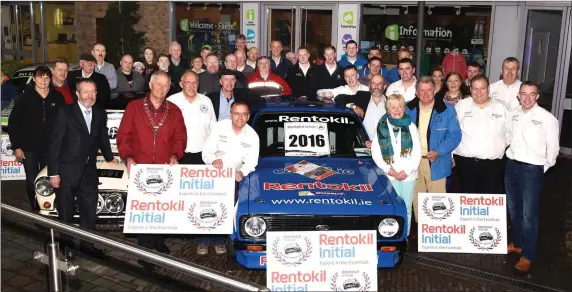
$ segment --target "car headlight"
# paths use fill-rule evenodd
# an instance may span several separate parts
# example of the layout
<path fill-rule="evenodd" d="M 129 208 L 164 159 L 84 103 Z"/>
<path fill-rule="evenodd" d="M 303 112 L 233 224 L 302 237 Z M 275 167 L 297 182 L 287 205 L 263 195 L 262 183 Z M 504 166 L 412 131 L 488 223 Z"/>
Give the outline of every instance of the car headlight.
<path fill-rule="evenodd" d="M 384 218 L 380 223 L 378 227 L 378 230 L 381 236 L 386 237 L 391 237 L 395 236 L 398 232 L 400 227 L 398 222 L 396 219 L 392 218 Z"/>
<path fill-rule="evenodd" d="M 258 237 L 262 235 L 266 230 L 266 224 L 264 220 L 262 218 L 258 217 L 251 217 L 245 222 L 244 227 L 246 233 L 250 236 L 254 237 Z"/>
<path fill-rule="evenodd" d="M 98 214 L 103 210 L 105 203 L 104 199 L 103 198 L 99 193 L 98 195 L 98 199 L 96 211 L 96 214 Z"/>
<path fill-rule="evenodd" d="M 105 208 L 111 213 L 118 213 L 122 211 L 125 205 L 125 203 L 120 194 L 111 194 L 105 198 Z"/>
<path fill-rule="evenodd" d="M 35 189 L 36 193 L 42 196 L 49 196 L 54 193 L 52 192 L 54 191 L 52 186 L 48 177 L 45 176 L 40 178 L 35 182 Z"/>

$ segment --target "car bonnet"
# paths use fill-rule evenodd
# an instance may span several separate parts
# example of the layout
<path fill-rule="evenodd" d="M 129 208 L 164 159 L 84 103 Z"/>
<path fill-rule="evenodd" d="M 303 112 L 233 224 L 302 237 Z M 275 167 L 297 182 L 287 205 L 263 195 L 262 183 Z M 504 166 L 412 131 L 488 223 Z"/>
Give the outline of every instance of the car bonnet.
<path fill-rule="evenodd" d="M 371 159 L 339 158 L 264 158 L 259 161 L 257 169 L 249 178 L 248 182 L 241 185 L 239 203 L 248 202 L 248 213 L 253 214 L 345 215 L 395 215 L 394 207 L 395 193 L 389 181 L 375 165 Z M 287 172 L 285 168 L 304 160 L 330 169 L 336 173 L 326 178 L 318 180 L 297 173 Z"/>

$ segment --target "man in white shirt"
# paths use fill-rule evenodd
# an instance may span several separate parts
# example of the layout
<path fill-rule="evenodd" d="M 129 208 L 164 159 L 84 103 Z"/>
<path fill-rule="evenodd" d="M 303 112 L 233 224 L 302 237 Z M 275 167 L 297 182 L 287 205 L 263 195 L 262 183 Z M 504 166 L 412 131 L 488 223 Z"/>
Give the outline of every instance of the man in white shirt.
<path fill-rule="evenodd" d="M 499 194 L 503 193 L 503 171 L 504 167 L 503 156 L 508 145 L 507 134 L 507 127 L 510 120 L 510 110 L 507 104 L 489 96 L 488 78 L 483 75 L 477 75 L 472 80 L 471 92 L 472 98 L 460 100 L 455 107 L 462 133 L 461 142 L 454 152 L 454 159 L 459 176 L 460 187 L 461 193 L 472 193 Z"/>
<path fill-rule="evenodd" d="M 180 82 L 182 91 L 172 95 L 166 99 L 178 106 L 182 113 L 187 131 L 187 144 L 184 155 L 179 161 L 180 164 L 203 164 L 202 155 L 202 151 L 206 140 L 209 136 L 213 127 L 216 122 L 216 117 L 211 100 L 208 97 L 197 92 L 199 83 L 198 75 L 194 71 L 188 70 L 184 72 Z"/>
<path fill-rule="evenodd" d="M 490 85 L 489 92 L 490 90 L 490 97 L 498 99 L 509 105 L 511 109 L 517 108 L 520 104 L 519 105 L 518 95 L 521 83 L 523 83 L 518 79 L 519 71 L 519 62 L 516 58 L 512 57 L 508 57 L 503 61 L 503 65 L 501 71 L 502 75 L 502 79 Z"/>
<path fill-rule="evenodd" d="M 404 96 L 407 103 L 415 98 L 416 86 L 416 80 L 414 76 L 415 72 L 415 65 L 413 61 L 409 58 L 405 58 L 398 61 L 397 65 L 399 74 L 401 78 L 400 80 L 393 83 L 387 88 L 386 95 L 390 95 L 397 94 Z"/>
<path fill-rule="evenodd" d="M 205 164 L 214 166 L 218 169 L 228 166 L 232 166 L 235 168 L 236 182 L 236 187 L 235 202 L 237 198 L 238 188 L 238 183 L 254 171 L 258 163 L 259 149 L 259 138 L 256 132 L 247 123 L 250 117 L 250 113 L 248 105 L 244 102 L 240 101 L 235 101 L 231 107 L 231 120 L 223 120 L 216 123 L 203 149 L 202 157 Z M 220 255 L 226 253 L 226 247 L 224 243 L 224 237 L 213 238 L 216 254 Z"/>
<path fill-rule="evenodd" d="M 369 91 L 369 87 L 364 85 L 359 82 L 359 75 L 358 71 L 356 67 L 352 65 L 349 65 L 343 69 L 344 79 L 346 81 L 347 85 L 340 86 L 332 89 L 326 89 L 318 90 L 317 94 L 317 98 L 322 101 L 326 103 L 332 103 L 338 95 L 342 94 L 353 95 L 360 91 Z"/>
<path fill-rule="evenodd" d="M 257 64 L 257 60 L 259 56 L 259 51 L 257 47 L 252 47 L 248 49 L 247 56 L 246 65 L 250 66 L 251 67 L 255 70 L 256 70 Z"/>
<path fill-rule="evenodd" d="M 335 100 L 336 104 L 345 106 L 354 110 L 357 115 L 363 119 L 363 123 L 370 140 L 375 136 L 377 130 L 377 126 L 380 119 L 386 112 L 386 106 L 385 108 L 386 98 L 383 93 L 386 87 L 386 81 L 384 77 L 380 75 L 373 75 L 369 84 L 369 92 L 363 91 L 359 91 L 354 95 L 338 95 Z M 366 144 L 369 148 L 371 145 L 371 141 L 367 141 Z"/>
<path fill-rule="evenodd" d="M 508 246 L 507 252 L 521 254 L 521 258 L 514 268 L 522 272 L 527 272 L 536 254 L 536 244 L 538 232 L 538 222 L 540 198 L 544 175 L 549 168 L 555 165 L 559 150 L 559 124 L 557 119 L 548 111 L 537 105 L 539 94 L 538 86 L 533 82 L 527 81 L 521 84 L 519 94 L 520 106 L 512 110 L 509 126 L 509 140 L 510 146 L 506 152 L 508 160 L 504 179 L 507 197 L 507 204 L 512 223 L 513 241 Z"/>
<path fill-rule="evenodd" d="M 113 65 L 109 63 L 104 60 L 106 56 L 106 49 L 104 45 L 100 43 L 97 43 L 93 45 L 91 53 L 95 57 L 96 61 L 95 72 L 102 74 L 107 78 L 109 85 L 110 89 L 113 90 L 117 87 L 117 74 L 115 69 Z"/>

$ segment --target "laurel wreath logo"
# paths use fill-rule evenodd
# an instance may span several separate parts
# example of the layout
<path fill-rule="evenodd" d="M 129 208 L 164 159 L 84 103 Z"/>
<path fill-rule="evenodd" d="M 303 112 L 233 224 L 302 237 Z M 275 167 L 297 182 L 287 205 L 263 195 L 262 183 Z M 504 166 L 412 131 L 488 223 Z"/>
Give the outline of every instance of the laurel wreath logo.
<path fill-rule="evenodd" d="M 364 281 L 364 285 L 357 291 L 361 291 L 365 292 L 370 290 L 371 288 L 371 280 L 369 276 L 366 272 L 362 272 L 362 276 Z M 338 288 L 337 283 L 338 278 L 340 273 L 336 272 L 332 277 L 330 281 L 330 287 L 331 291 L 345 291 L 343 290 Z"/>
<path fill-rule="evenodd" d="M 273 242 L 272 249 L 272 253 L 273 257 L 284 265 L 288 267 L 296 267 L 300 265 L 304 262 L 308 260 L 312 253 L 313 252 L 311 243 L 310 238 L 306 237 L 304 238 L 306 249 L 297 259 L 293 261 L 289 261 L 279 250 L 279 246 L 280 238 L 278 238 Z"/>
<path fill-rule="evenodd" d="M 495 227 L 496 236 L 493 240 L 490 246 L 485 246 L 481 245 L 480 241 L 474 238 L 475 227 L 473 227 L 470 232 L 469 235 L 469 240 L 473 246 L 477 247 L 480 250 L 484 250 L 488 251 L 493 249 L 497 247 L 500 243 L 502 241 L 502 237 L 501 233 L 499 229 Z"/>
<path fill-rule="evenodd" d="M 194 215 L 194 211 L 196 207 L 196 203 L 193 203 L 189 209 L 188 214 L 188 218 L 191 224 L 200 230 L 209 230 L 207 231 L 213 230 L 220 226 L 224 223 L 228 216 L 228 214 L 226 206 L 222 203 L 219 204 L 219 205 L 221 209 L 221 215 L 217 217 L 213 223 L 207 225 L 203 223 Z"/>
<path fill-rule="evenodd" d="M 173 184 L 174 180 L 173 176 L 170 170 L 166 170 L 167 177 L 167 181 L 162 183 L 160 187 L 156 190 L 152 191 L 148 191 L 141 181 L 141 176 L 143 172 L 143 169 L 139 169 L 137 173 L 135 174 L 134 181 L 136 188 L 144 194 L 149 195 L 158 195 L 169 189 Z"/>
<path fill-rule="evenodd" d="M 432 219 L 437 220 L 444 220 L 452 215 L 455 209 L 455 205 L 454 201 L 450 198 L 448 198 L 448 201 L 450 206 L 445 213 L 441 216 L 435 216 L 435 213 L 427 207 L 428 201 L 429 201 L 429 197 L 428 197 L 423 200 L 422 209 L 425 214 Z"/>

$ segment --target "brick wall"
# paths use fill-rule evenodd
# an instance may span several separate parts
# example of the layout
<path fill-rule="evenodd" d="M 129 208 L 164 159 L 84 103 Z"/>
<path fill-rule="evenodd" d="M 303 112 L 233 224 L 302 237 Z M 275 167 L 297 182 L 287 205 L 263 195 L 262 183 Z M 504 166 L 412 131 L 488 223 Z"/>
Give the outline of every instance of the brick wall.
<path fill-rule="evenodd" d="M 169 24 L 169 2 L 140 2 L 140 11 L 141 19 L 138 24 L 134 26 L 136 31 L 146 32 L 147 40 L 146 46 L 151 46 L 158 52 L 167 52 L 170 41 Z M 92 44 L 96 42 L 97 38 L 96 25 L 96 18 L 104 18 L 108 6 L 108 2 L 94 2 L 75 2 L 78 49 L 78 54 L 91 50 Z"/>

